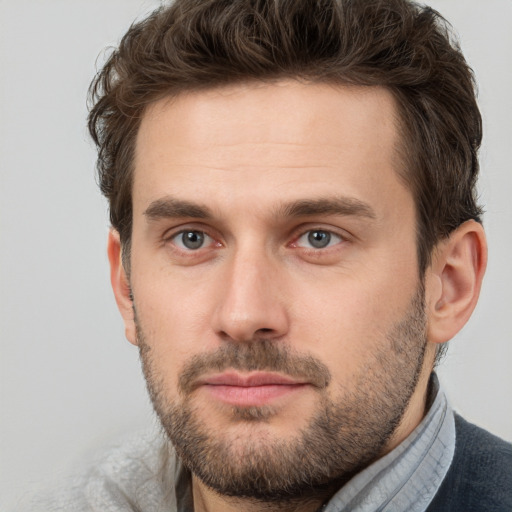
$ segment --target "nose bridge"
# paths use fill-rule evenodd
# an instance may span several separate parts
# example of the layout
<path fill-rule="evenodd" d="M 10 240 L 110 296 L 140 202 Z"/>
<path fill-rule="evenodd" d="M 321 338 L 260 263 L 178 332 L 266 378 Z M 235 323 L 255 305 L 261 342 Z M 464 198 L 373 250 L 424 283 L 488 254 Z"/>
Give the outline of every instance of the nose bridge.
<path fill-rule="evenodd" d="M 265 249 L 262 244 L 248 243 L 244 246 L 240 246 L 228 257 L 223 277 L 221 299 L 216 310 L 216 331 L 223 336 L 236 341 L 249 341 L 255 337 L 278 338 L 286 333 L 288 326 L 288 318 L 280 287 L 279 266 L 276 258 Z"/>

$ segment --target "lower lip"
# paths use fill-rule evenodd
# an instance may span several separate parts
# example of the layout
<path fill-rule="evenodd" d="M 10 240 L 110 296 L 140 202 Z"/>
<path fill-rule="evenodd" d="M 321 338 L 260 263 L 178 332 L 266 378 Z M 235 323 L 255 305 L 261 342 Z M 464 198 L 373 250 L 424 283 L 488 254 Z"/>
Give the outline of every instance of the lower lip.
<path fill-rule="evenodd" d="M 246 407 L 267 405 L 277 399 L 292 394 L 305 388 L 307 384 L 286 385 L 288 384 L 270 384 L 268 385 L 250 386 L 244 387 L 240 386 L 222 385 L 205 385 L 211 396 L 227 404 L 235 406 Z"/>

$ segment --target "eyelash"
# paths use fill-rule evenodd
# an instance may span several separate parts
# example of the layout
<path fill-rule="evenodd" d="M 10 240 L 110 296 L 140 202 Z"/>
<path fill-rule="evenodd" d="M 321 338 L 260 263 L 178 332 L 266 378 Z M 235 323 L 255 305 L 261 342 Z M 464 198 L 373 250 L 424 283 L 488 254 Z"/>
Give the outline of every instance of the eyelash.
<path fill-rule="evenodd" d="M 338 233 L 328 229 L 322 228 L 312 228 L 314 229 L 309 229 L 301 233 L 290 245 L 291 247 L 298 248 L 303 248 L 310 251 L 315 252 L 323 252 L 331 247 L 340 243 L 346 241 L 346 239 Z M 320 234 L 325 235 L 324 241 L 326 240 L 326 244 L 321 247 L 311 247 L 314 242 L 310 238 L 316 234 Z M 304 247 L 298 244 L 300 240 L 307 237 L 310 247 Z M 320 240 L 316 240 L 322 243 L 324 243 Z M 331 244 L 333 242 L 333 238 L 335 243 Z"/>
<path fill-rule="evenodd" d="M 202 245 L 196 249 L 193 249 L 185 247 L 179 247 L 176 242 L 179 236 L 183 237 L 183 235 L 188 234 L 194 233 L 199 234 L 203 236 L 205 240 L 210 238 L 211 242 L 215 242 L 218 247 L 222 245 L 220 242 L 216 242 L 214 237 L 210 236 L 206 231 L 199 229 L 183 229 L 175 233 L 173 233 L 169 236 L 165 238 L 164 242 L 170 242 L 177 246 L 179 251 L 186 252 L 197 252 L 205 247 Z"/>
<path fill-rule="evenodd" d="M 332 230 L 319 227 L 304 230 L 294 237 L 292 242 L 288 244 L 288 247 L 299 249 L 301 248 L 307 251 L 314 253 L 326 252 L 331 247 L 347 241 L 346 237 Z M 178 251 L 190 253 L 198 252 L 205 247 L 205 242 L 195 249 L 184 246 L 183 241 L 181 245 L 175 241 L 181 236 L 194 233 L 204 237 L 204 242 L 211 241 L 206 246 L 210 245 L 214 243 L 216 247 L 222 247 L 223 243 L 216 241 L 216 237 L 209 235 L 204 229 L 198 229 L 191 228 L 187 229 L 183 229 L 170 235 L 165 237 L 164 242 L 166 243 L 170 242 L 175 246 Z M 300 245 L 300 240 L 305 237 L 311 238 L 314 233 L 327 235 L 327 241 L 325 246 L 321 247 L 305 247 Z M 312 240 L 309 238 L 309 243 L 312 244 Z M 335 242 L 332 245 L 333 238 Z"/>

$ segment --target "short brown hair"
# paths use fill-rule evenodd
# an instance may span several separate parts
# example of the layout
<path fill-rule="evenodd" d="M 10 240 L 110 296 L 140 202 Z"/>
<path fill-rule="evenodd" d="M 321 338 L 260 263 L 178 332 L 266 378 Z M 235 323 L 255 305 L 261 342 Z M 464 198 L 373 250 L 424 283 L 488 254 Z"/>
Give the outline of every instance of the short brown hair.
<path fill-rule="evenodd" d="M 387 87 L 394 95 L 400 110 L 403 166 L 399 172 L 414 196 L 417 214 L 417 243 L 420 272 L 429 266 L 433 246 L 467 219 L 480 220 L 481 208 L 477 205 L 475 188 L 478 171 L 477 152 L 481 142 L 481 118 L 476 101 L 473 75 L 451 33 L 448 23 L 434 10 L 406 0 L 176 0 L 169 6 L 160 8 L 144 20 L 132 25 L 91 84 L 89 130 L 98 148 L 98 169 L 101 191 L 109 199 L 111 224 L 120 234 L 124 257 L 129 256 L 132 222 L 132 184 L 135 138 L 143 115 L 148 105 L 163 97 L 240 82 L 297 79 L 309 81 Z"/>

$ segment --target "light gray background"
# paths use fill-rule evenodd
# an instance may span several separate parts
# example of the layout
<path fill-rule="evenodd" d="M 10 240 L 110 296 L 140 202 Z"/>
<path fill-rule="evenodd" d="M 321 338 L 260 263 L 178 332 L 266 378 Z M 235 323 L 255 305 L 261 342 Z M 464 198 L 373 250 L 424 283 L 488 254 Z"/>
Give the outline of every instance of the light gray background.
<path fill-rule="evenodd" d="M 121 434 L 154 423 L 140 371 L 136 349 L 124 341 L 122 325 L 110 290 L 105 245 L 108 227 L 106 207 L 96 187 L 93 169 L 95 154 L 85 130 L 85 101 L 87 86 L 94 73 L 97 57 L 105 46 L 115 44 L 133 20 L 158 5 L 155 0 L 0 0 L 0 315 L 1 357 L 0 510 L 33 488 L 76 468 L 103 444 Z M 485 221 L 490 247 L 490 260 L 480 303 L 468 327 L 454 340 L 440 374 L 455 407 L 469 419 L 512 441 L 511 369 L 512 336 L 509 324 L 512 313 L 512 176 L 510 158 L 512 143 L 512 0 L 436 0 L 430 3 L 449 19 L 460 34 L 462 46 L 478 77 L 485 130 L 480 191 L 487 210 Z"/>

